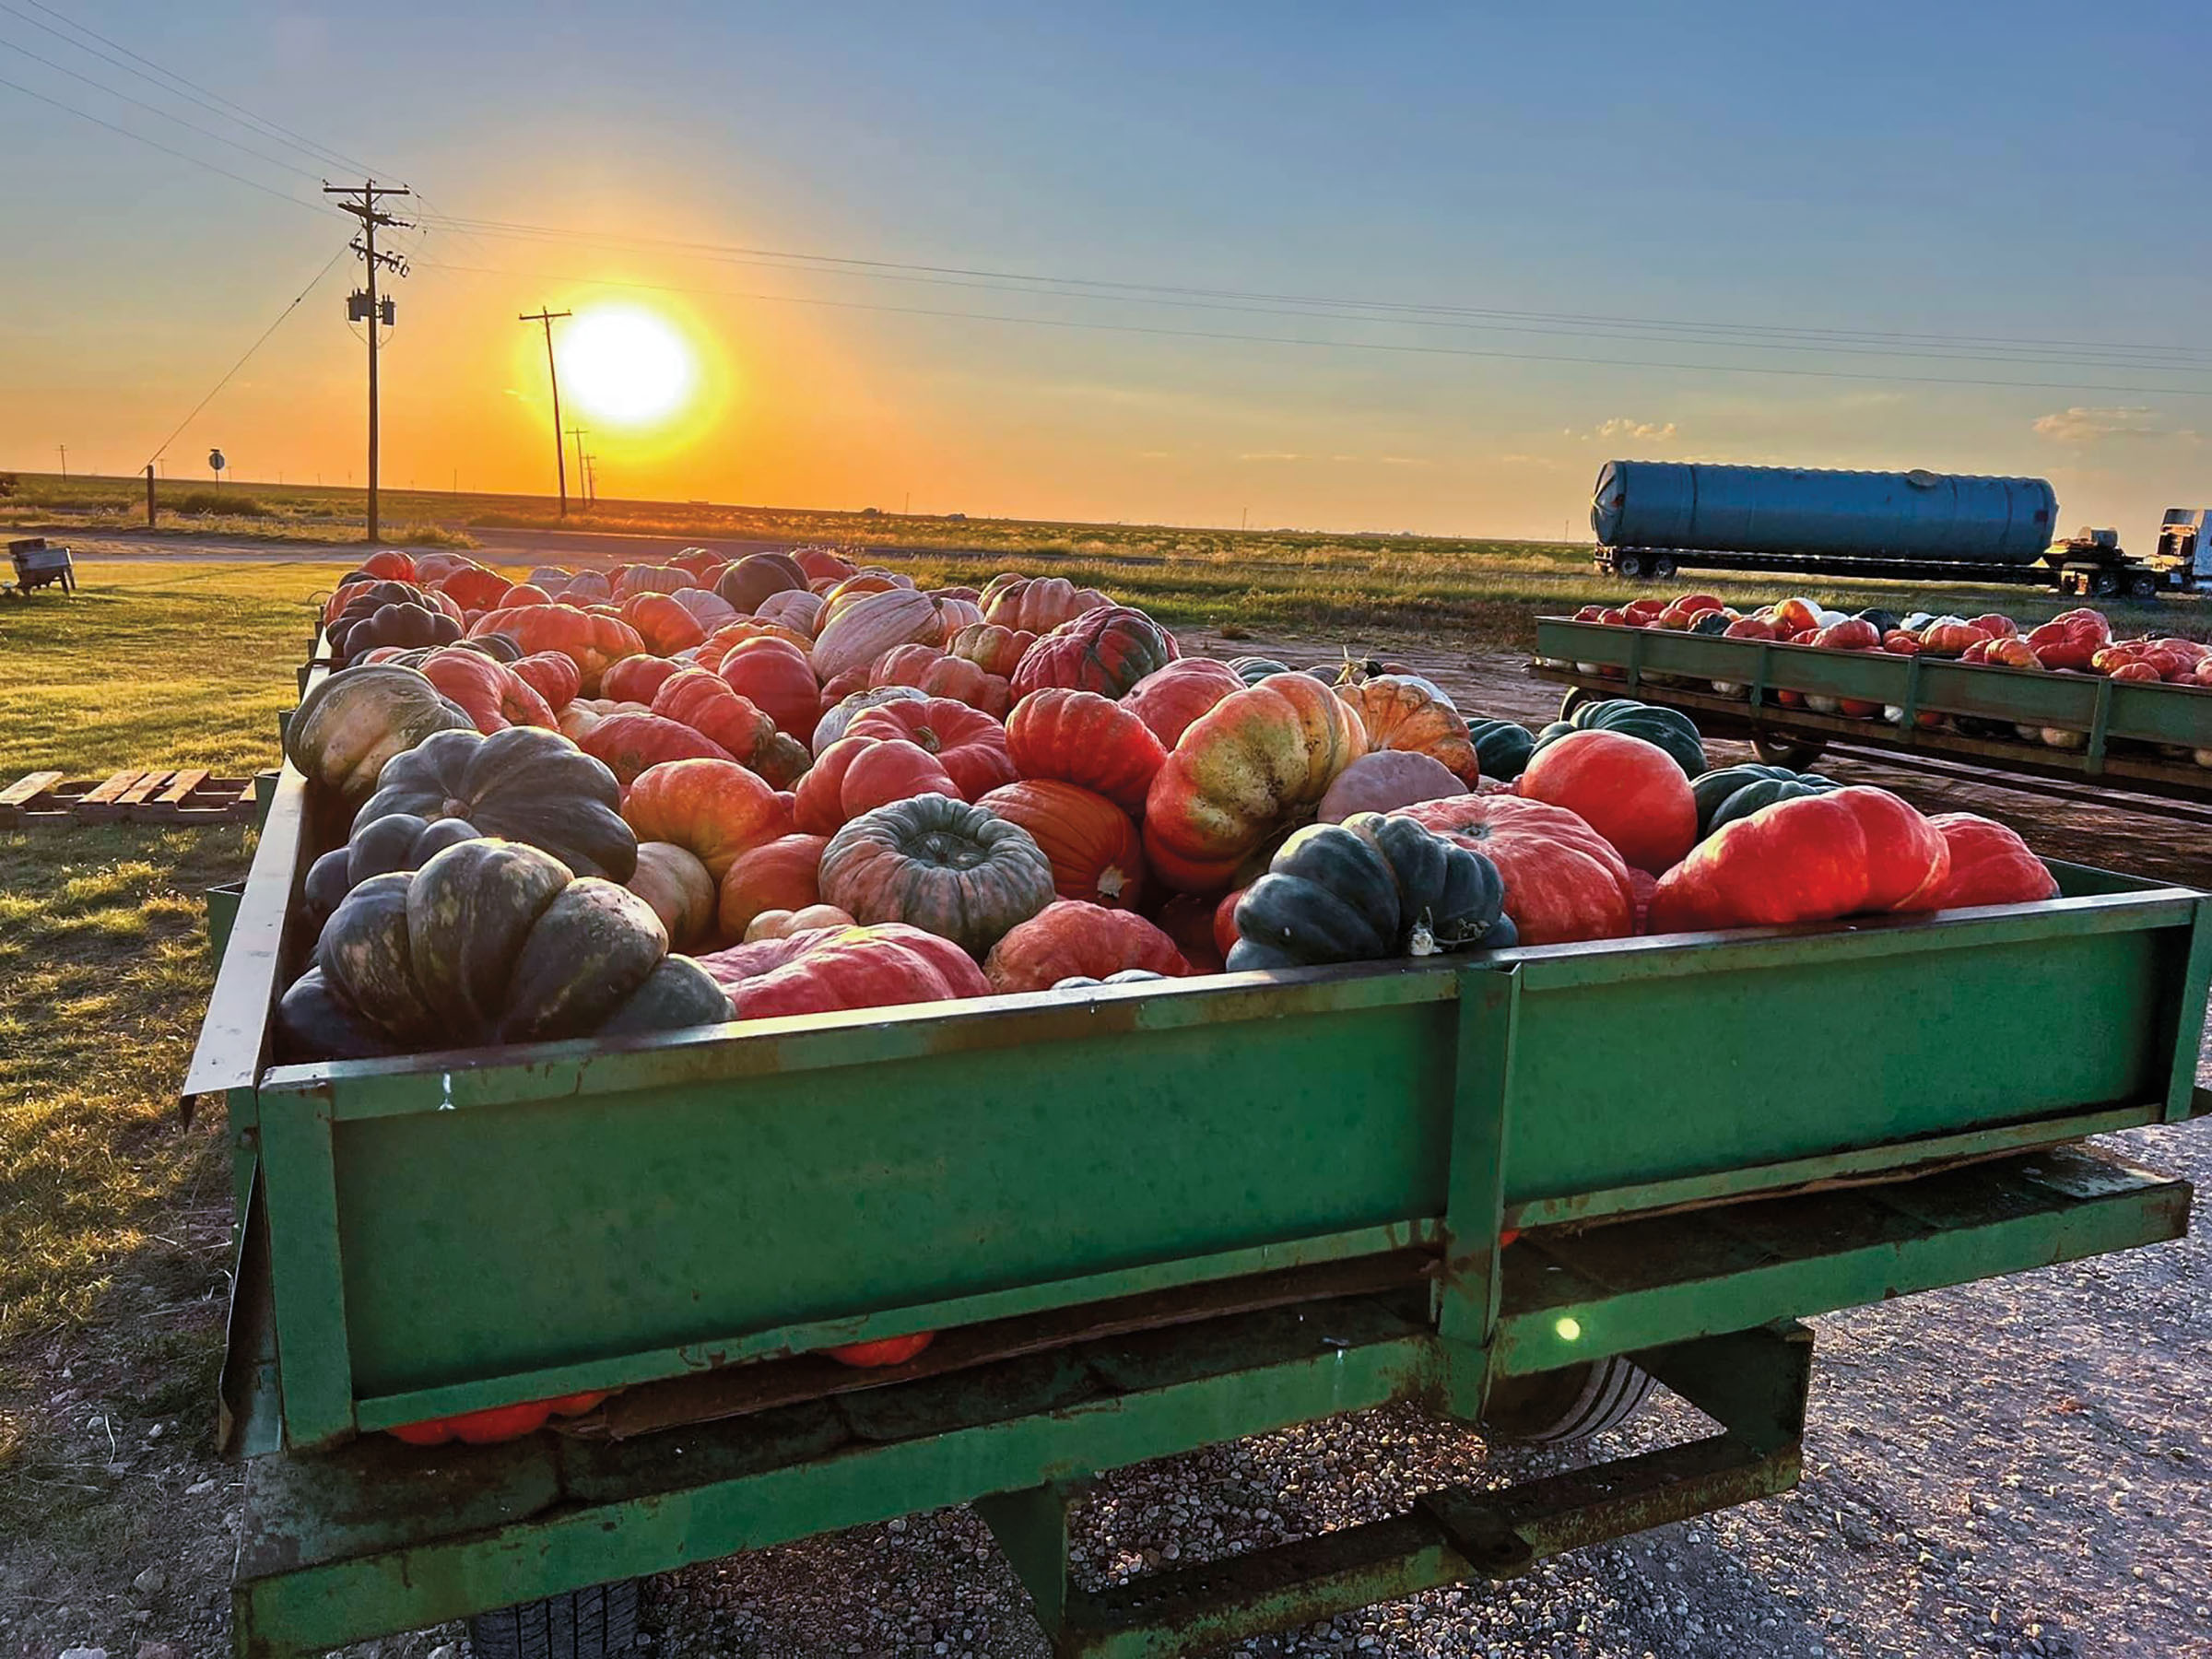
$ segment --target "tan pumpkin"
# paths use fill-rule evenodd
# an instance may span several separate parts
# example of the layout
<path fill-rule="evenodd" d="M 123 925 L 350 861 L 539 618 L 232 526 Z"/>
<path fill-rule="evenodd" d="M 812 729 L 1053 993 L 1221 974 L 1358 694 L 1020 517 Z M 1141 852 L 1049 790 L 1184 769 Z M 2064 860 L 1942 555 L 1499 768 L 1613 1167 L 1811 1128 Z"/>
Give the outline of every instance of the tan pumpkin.
<path fill-rule="evenodd" d="M 702 862 L 685 847 L 670 842 L 648 841 L 638 843 L 636 868 L 626 886 L 652 907 L 668 935 L 671 948 L 685 952 L 709 938 L 716 925 L 719 894 L 716 881 Z"/>
<path fill-rule="evenodd" d="M 983 621 L 1041 635 L 1085 612 L 1111 604 L 1106 595 L 1094 588 L 1078 588 L 1065 578 L 1014 578 L 998 587 L 1001 578 L 994 577 L 983 591 L 982 607 Z"/>
<path fill-rule="evenodd" d="M 818 903 L 796 910 L 773 910 L 760 912 L 746 927 L 742 942 L 748 944 L 766 938 L 783 938 L 813 928 L 854 926 L 854 919 L 836 906 Z"/>
<path fill-rule="evenodd" d="M 818 678 L 825 682 L 852 668 L 864 669 L 896 646 L 911 642 L 935 643 L 942 638 L 942 623 L 936 600 L 911 588 L 891 588 L 864 594 L 830 616 L 827 609 L 812 646 L 811 660 Z"/>

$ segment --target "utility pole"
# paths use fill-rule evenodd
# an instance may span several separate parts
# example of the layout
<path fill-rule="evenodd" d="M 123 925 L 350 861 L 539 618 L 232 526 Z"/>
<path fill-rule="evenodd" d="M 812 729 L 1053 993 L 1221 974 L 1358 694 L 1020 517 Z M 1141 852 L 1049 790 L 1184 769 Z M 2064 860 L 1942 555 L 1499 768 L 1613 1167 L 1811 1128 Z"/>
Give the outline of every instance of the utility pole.
<path fill-rule="evenodd" d="M 588 429 L 583 429 L 579 426 L 572 426 L 568 429 L 570 436 L 574 439 L 579 468 L 580 497 L 587 505 L 590 500 L 585 463 L 585 456 L 582 441 L 582 437 L 588 434 Z"/>
<path fill-rule="evenodd" d="M 584 454 L 580 463 L 582 473 L 579 485 L 584 489 L 586 500 L 595 504 L 595 454 Z"/>
<path fill-rule="evenodd" d="M 376 206 L 382 197 L 410 195 L 406 187 L 378 187 L 371 178 L 361 187 L 323 185 L 324 194 L 349 198 L 337 203 L 340 208 L 357 218 L 362 229 L 350 247 L 363 258 L 366 268 L 366 292 L 348 296 L 348 318 L 366 321 L 368 340 L 368 479 L 366 542 L 373 546 L 380 541 L 378 486 L 380 461 L 378 328 L 395 321 L 394 301 L 387 297 L 380 302 L 377 286 L 379 268 L 389 268 L 400 276 L 406 274 L 406 262 L 398 255 L 376 251 L 375 237 L 379 228 L 411 228 L 411 223 L 384 213 Z"/>
<path fill-rule="evenodd" d="M 65 481 L 68 478 L 66 460 L 66 445 L 57 445 L 60 453 L 62 477 Z"/>
<path fill-rule="evenodd" d="M 559 492 L 559 517 L 564 520 L 567 516 L 567 500 L 565 483 L 565 452 L 563 447 L 558 389 L 558 373 L 550 331 L 550 321 L 572 316 L 571 310 L 553 313 L 542 305 L 539 313 L 520 315 L 517 320 L 524 323 L 538 322 L 544 328 L 551 385 L 554 435 L 556 443 L 557 477 Z"/>

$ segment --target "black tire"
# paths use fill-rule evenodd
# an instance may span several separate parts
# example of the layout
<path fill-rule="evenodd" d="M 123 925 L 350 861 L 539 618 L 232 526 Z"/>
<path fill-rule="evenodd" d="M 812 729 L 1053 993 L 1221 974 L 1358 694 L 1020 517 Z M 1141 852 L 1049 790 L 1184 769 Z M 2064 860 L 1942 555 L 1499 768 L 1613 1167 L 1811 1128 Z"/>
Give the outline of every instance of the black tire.
<path fill-rule="evenodd" d="M 1630 580 L 1640 580 L 1645 577 L 1647 569 L 1643 555 L 1633 552 L 1616 553 L 1614 559 L 1614 571 L 1620 577 Z"/>
<path fill-rule="evenodd" d="M 1643 1410 L 1654 1385 L 1653 1377 L 1626 1356 L 1615 1356 L 1600 1360 L 1527 1376 L 1501 1380 L 1492 1387 L 1477 1429 L 1487 1439 L 1501 1443 L 1553 1443 L 1579 1440 L 1622 1426 Z"/>
<path fill-rule="evenodd" d="M 2100 570 L 2090 574 L 2088 580 L 2088 591 L 2090 596 L 2100 597 L 2111 597 L 2117 594 L 2120 585 L 2118 577 L 2110 571 Z"/>
<path fill-rule="evenodd" d="M 1660 555 L 1654 558 L 1652 566 L 1652 576 L 1657 580 L 1667 580 L 1673 578 L 1677 573 L 1676 560 L 1665 555 Z"/>
<path fill-rule="evenodd" d="M 474 1617 L 468 1622 L 470 1644 L 476 1659 L 601 1659 L 630 1649 L 638 1633 L 641 1580 L 631 1579 L 572 1592 Z"/>
<path fill-rule="evenodd" d="M 2126 590 L 2129 598 L 2139 601 L 2149 601 L 2158 598 L 2159 589 L 2156 579 L 2148 572 L 2136 572 L 2129 578 Z"/>
<path fill-rule="evenodd" d="M 1817 761 L 1826 748 L 1825 738 L 1795 739 L 1757 734 L 1752 740 L 1752 745 L 1761 762 L 1802 771 Z"/>

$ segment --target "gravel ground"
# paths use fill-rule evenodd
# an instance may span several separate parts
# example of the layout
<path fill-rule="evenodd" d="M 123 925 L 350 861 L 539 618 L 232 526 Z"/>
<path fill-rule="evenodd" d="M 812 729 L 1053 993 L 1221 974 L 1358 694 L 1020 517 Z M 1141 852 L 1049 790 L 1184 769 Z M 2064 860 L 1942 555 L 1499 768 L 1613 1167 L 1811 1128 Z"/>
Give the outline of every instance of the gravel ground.
<path fill-rule="evenodd" d="M 1795 1492 L 1552 1561 L 1509 1585 L 1431 1592 L 1238 1649 L 1263 1655 L 1362 1653 L 1427 1659 L 1897 1659 L 1993 1653 L 2212 1659 L 2212 1241 L 2201 1224 L 2187 1241 L 1819 1318 L 1806 1477 Z M 88 1492 L 104 1508 L 88 1519 L 78 1498 L 66 1533 L 0 1535 L 0 1654 L 43 1659 L 90 1647 L 117 1659 L 210 1659 L 228 1651 L 227 1581 L 241 1496 L 236 1471 L 211 1459 L 199 1383 L 139 1374 L 127 1358 L 153 1329 L 209 1347 L 219 1329 L 220 1267 L 203 1266 L 198 1283 L 126 1286 L 102 1323 L 32 1360 L 45 1391 L 26 1430 L 42 1449 L 30 1465 L 0 1472 L 18 1512 Z M 975 1515 L 957 1508 L 759 1553 L 657 1581 L 646 1604 L 648 1655 L 784 1659 L 839 1654 L 1041 1659 L 1046 1651 L 1020 1591 Z M 1120 1472 L 1099 1484 L 1079 1515 L 1077 1571 L 1093 1586 L 1163 1565 L 1221 1557 L 1403 1510 L 1417 1492 L 1452 1483 L 1500 1484 L 1564 1465 L 1558 1453 L 1486 1448 L 1470 1435 L 1399 1409 L 1295 1429 Z M 1931 807 L 1983 809 L 2014 823 L 2047 850 L 2212 885 L 2212 861 L 2192 825 L 1839 764 L 1831 771 L 1894 785 Z M 1482 712 L 1543 715 L 1557 699 L 1508 659 L 1434 656 L 1419 663 Z M 2200 1125 L 2108 1137 L 2112 1147 L 2212 1189 L 2212 1136 Z M 1653 1413 L 1575 1454 L 1613 1456 L 1698 1431 L 1696 1414 L 1662 1395 Z M 465 1639 L 452 1627 L 348 1649 L 347 1659 L 460 1659 Z M 221 1210 L 179 1217 L 173 1234 L 197 1248 L 225 1225 Z"/>

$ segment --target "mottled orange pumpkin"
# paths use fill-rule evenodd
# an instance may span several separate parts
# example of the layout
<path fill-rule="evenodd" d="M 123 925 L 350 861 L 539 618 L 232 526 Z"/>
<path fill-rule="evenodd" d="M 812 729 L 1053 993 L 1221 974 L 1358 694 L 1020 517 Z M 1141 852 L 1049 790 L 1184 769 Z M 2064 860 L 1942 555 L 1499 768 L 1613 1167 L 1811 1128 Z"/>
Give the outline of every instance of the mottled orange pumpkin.
<path fill-rule="evenodd" d="M 1142 902 L 1145 888 L 1145 866 L 1140 835 L 1131 816 L 1104 796 L 1071 782 L 1054 779 L 1023 780 L 988 792 L 976 803 L 1030 831 L 1052 865 L 1055 890 L 1061 897 L 1114 909 L 1135 909 Z"/>
<path fill-rule="evenodd" d="M 669 841 L 694 853 L 718 883 L 741 853 L 794 831 L 793 804 L 750 771 L 731 761 L 701 758 L 674 760 L 651 767 L 638 776 L 624 799 L 621 812 L 640 841 Z"/>
<path fill-rule="evenodd" d="M 1369 678 L 1358 685 L 1339 687 L 1339 693 L 1357 709 L 1371 751 L 1394 749 L 1426 754 L 1442 763 L 1465 783 L 1472 784 L 1479 778 L 1479 765 L 1465 720 L 1434 685 L 1415 676 L 1382 675 Z"/>
<path fill-rule="evenodd" d="M 946 644 L 947 654 L 972 662 L 990 674 L 1009 678 L 1028 650 L 1035 644 L 1038 636 L 1032 631 L 1013 629 L 990 622 L 967 625 L 954 631 Z"/>

